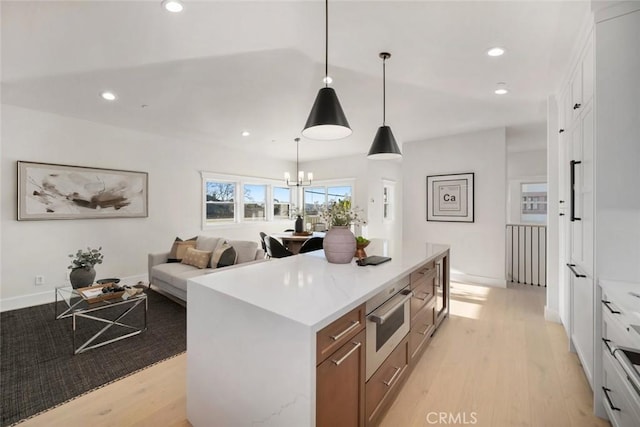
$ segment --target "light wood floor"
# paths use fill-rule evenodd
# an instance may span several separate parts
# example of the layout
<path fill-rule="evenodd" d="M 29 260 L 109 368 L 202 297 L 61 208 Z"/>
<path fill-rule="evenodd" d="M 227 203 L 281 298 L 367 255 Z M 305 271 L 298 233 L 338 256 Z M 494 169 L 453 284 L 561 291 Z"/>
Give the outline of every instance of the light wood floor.
<path fill-rule="evenodd" d="M 543 321 L 544 288 L 521 285 L 506 289 L 490 288 L 452 283 L 451 314 L 434 337 L 382 424 L 386 427 L 446 425 L 561 427 L 610 426 L 607 422 L 592 415 L 591 392 L 576 356 L 568 352 L 567 338 L 561 325 Z M 19 426 L 92 426 L 141 426 L 166 427 L 191 426 L 186 419 L 186 355 L 184 354 L 102 388 L 24 422 Z"/>

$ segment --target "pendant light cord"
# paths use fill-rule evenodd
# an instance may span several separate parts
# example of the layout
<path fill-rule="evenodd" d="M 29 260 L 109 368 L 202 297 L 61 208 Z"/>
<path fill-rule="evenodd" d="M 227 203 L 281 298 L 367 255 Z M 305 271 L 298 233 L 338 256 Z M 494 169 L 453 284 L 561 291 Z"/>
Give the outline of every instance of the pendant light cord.
<path fill-rule="evenodd" d="M 386 57 L 383 57 L 383 126 L 385 126 L 386 120 Z"/>
<path fill-rule="evenodd" d="M 299 173 L 299 144 L 300 138 L 295 138 L 297 150 L 296 148 L 296 181 L 298 185 L 299 186 L 301 182 L 300 180 Z"/>
<path fill-rule="evenodd" d="M 328 32 L 328 0 L 325 0 L 325 87 L 328 87 Z"/>

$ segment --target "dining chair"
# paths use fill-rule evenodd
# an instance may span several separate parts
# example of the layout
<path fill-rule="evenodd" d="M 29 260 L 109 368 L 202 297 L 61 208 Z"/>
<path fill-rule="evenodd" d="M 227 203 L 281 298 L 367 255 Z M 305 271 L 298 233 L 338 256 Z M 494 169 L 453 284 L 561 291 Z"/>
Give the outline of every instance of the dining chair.
<path fill-rule="evenodd" d="M 282 258 L 294 255 L 293 253 L 288 250 L 276 239 L 270 236 L 265 236 L 264 240 L 266 247 L 266 251 L 269 258 Z"/>
<path fill-rule="evenodd" d="M 324 238 L 322 237 L 311 237 L 303 243 L 300 249 L 299 253 L 304 253 L 323 249 L 323 242 Z"/>
<path fill-rule="evenodd" d="M 259 232 L 261 245 L 263 250 L 265 252 L 265 256 L 267 252 L 265 241 L 266 236 L 267 238 L 267 234 L 263 232 Z"/>

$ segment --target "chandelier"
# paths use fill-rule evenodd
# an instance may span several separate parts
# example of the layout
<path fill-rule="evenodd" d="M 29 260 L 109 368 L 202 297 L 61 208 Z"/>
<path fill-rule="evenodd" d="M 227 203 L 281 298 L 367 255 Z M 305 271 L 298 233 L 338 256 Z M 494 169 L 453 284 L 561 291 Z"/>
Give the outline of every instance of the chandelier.
<path fill-rule="evenodd" d="M 307 175 L 307 179 L 305 182 L 305 175 L 304 171 L 299 170 L 299 144 L 300 138 L 295 138 L 296 146 L 296 181 L 291 182 L 291 176 L 289 172 L 285 172 L 284 175 L 287 186 L 294 187 L 301 187 L 310 186 L 312 183 L 313 175 L 310 171 Z"/>

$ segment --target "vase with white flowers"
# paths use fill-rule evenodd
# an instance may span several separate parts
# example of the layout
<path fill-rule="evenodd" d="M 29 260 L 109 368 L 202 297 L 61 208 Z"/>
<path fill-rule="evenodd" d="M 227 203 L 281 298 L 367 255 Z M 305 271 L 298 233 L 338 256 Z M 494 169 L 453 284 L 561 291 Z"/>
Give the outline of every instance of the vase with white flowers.
<path fill-rule="evenodd" d="M 325 209 L 321 213 L 321 217 L 325 220 L 329 227 L 324 239 L 323 246 L 326 258 L 328 262 L 342 264 L 351 262 L 354 256 L 356 249 L 356 240 L 355 236 L 350 229 L 350 225 L 363 225 L 367 223 L 363 217 L 361 211 L 357 208 L 352 208 L 350 199 L 343 199 L 332 203 Z"/>

